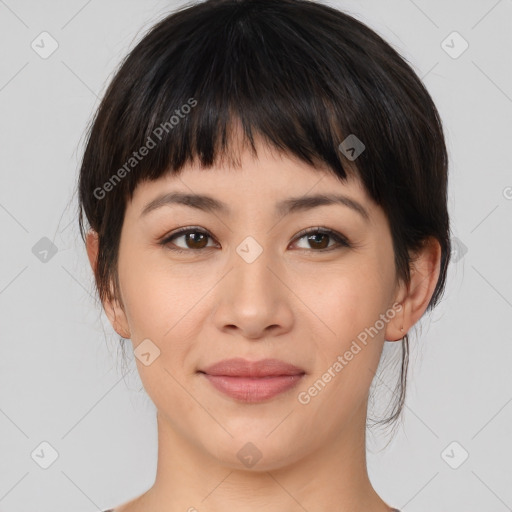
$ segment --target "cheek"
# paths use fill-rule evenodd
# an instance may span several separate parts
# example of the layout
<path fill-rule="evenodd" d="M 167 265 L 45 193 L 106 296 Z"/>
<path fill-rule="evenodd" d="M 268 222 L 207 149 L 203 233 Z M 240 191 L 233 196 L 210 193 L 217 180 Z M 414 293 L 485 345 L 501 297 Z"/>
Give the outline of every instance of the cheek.
<path fill-rule="evenodd" d="M 305 301 L 316 314 L 317 326 L 313 331 L 319 333 L 316 343 L 320 360 L 315 373 L 315 378 L 329 383 L 322 399 L 318 403 L 318 407 L 329 407 L 335 404 L 344 403 L 343 411 L 352 410 L 364 400 L 381 357 L 386 326 L 379 319 L 386 309 L 392 275 L 386 268 L 381 254 L 381 261 L 373 258 L 356 258 L 342 268 L 318 275 L 309 284 L 308 288 L 303 283 L 303 294 L 308 289 L 314 291 Z M 347 413 L 340 411 L 340 415 Z"/>
<path fill-rule="evenodd" d="M 319 414 L 327 414 L 327 410 L 339 421 L 349 413 L 354 411 L 364 402 L 382 353 L 385 330 L 379 316 L 385 312 L 389 281 L 388 277 L 376 262 L 351 266 L 350 271 L 331 272 L 325 276 L 318 276 L 310 283 L 309 290 L 316 290 L 305 301 L 315 313 L 315 319 L 317 326 L 314 331 L 320 333 L 316 341 L 316 350 L 320 357 L 312 379 L 313 384 L 312 393 L 319 389 L 318 396 L 323 395 L 319 400 L 314 399 Z"/>
<path fill-rule="evenodd" d="M 120 268 L 120 278 L 123 296 L 127 317 L 134 341 L 139 342 L 144 338 L 160 339 L 163 335 L 175 322 L 174 317 L 180 314 L 180 306 L 183 302 L 166 280 L 159 278 L 157 273 L 147 267 L 142 267 L 133 272 L 123 272 Z"/>
<path fill-rule="evenodd" d="M 300 286 L 302 290 L 301 295 L 305 297 L 304 301 L 317 316 L 321 320 L 339 337 L 345 338 L 348 334 L 352 335 L 357 331 L 375 322 L 384 306 L 388 291 L 387 277 L 375 263 L 360 261 L 355 264 L 338 269 L 332 267 L 323 272 L 318 272 L 310 279 L 297 281 L 296 286 Z"/>
<path fill-rule="evenodd" d="M 181 381 L 180 374 L 198 336 L 197 331 L 201 323 L 196 316 L 201 313 L 201 304 L 197 304 L 205 291 L 190 283 L 197 283 L 188 272 L 173 270 L 168 264 L 165 268 L 160 264 L 146 260 L 138 263 L 134 257 L 119 264 L 119 274 L 127 318 L 132 335 L 132 342 L 134 351 L 143 340 L 149 339 L 159 348 L 158 356 L 147 366 L 136 358 L 136 362 L 141 381 L 147 393 L 160 411 L 168 411 L 170 403 L 181 410 L 180 414 L 185 414 L 188 409 L 193 409 L 193 404 L 183 398 L 183 390 L 175 379 Z"/>
<path fill-rule="evenodd" d="M 119 275 L 123 299 L 126 309 L 128 321 L 136 342 L 144 338 L 154 338 L 162 342 L 176 331 L 182 329 L 194 312 L 194 305 L 198 303 L 206 285 L 191 265 L 173 265 L 163 256 L 159 249 L 152 248 L 147 250 L 135 245 L 128 244 L 120 250 L 119 267 Z"/>

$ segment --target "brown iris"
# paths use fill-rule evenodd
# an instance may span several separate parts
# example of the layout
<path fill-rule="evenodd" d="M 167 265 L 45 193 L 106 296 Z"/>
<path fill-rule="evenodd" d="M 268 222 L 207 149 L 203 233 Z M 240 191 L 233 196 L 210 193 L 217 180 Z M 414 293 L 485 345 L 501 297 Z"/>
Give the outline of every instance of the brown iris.
<path fill-rule="evenodd" d="M 196 232 L 189 232 L 184 235 L 187 247 L 194 249 L 201 249 L 207 246 L 208 240 L 208 235 L 204 233 Z M 189 243 L 192 242 L 192 245 Z"/>
<path fill-rule="evenodd" d="M 313 245 L 313 248 L 324 249 L 328 247 L 328 243 L 329 235 L 322 233 L 316 233 L 309 235 L 307 238 L 309 243 L 314 242 L 312 243 L 317 245 Z M 318 242 L 318 237 L 322 238 L 321 242 Z"/>

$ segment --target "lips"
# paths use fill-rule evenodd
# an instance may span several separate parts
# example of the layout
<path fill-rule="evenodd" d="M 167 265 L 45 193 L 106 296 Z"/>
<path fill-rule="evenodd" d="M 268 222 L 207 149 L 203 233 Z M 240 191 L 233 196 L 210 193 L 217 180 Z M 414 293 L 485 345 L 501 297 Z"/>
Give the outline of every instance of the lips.
<path fill-rule="evenodd" d="M 293 365 L 277 359 L 265 359 L 251 362 L 242 358 L 234 358 L 221 361 L 210 366 L 200 372 L 215 376 L 245 377 L 256 378 L 299 375 L 306 373 L 303 369 Z"/>
<path fill-rule="evenodd" d="M 305 374 L 303 369 L 276 359 L 266 359 L 252 362 L 241 358 L 236 358 L 219 362 L 199 371 L 215 389 L 236 400 L 249 403 L 263 402 L 295 387 Z"/>

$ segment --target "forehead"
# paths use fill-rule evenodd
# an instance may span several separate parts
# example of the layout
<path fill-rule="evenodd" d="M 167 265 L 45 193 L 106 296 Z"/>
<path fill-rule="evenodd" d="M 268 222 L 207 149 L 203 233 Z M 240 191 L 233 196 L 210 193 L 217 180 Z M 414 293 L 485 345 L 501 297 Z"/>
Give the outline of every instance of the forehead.
<path fill-rule="evenodd" d="M 131 205 L 132 210 L 142 217 L 166 204 L 182 204 L 206 211 L 216 212 L 228 216 L 240 209 L 255 209 L 273 207 L 277 216 L 323 205 L 340 203 L 355 211 L 368 222 L 371 216 L 370 211 L 371 203 L 361 182 L 352 171 L 344 181 L 324 166 L 313 166 L 295 157 L 259 144 L 256 156 L 246 150 L 242 151 L 237 165 L 233 166 L 231 161 L 223 161 L 209 168 L 202 168 L 196 163 L 188 164 L 182 168 L 179 174 L 167 173 L 156 180 L 143 182 L 136 188 Z"/>

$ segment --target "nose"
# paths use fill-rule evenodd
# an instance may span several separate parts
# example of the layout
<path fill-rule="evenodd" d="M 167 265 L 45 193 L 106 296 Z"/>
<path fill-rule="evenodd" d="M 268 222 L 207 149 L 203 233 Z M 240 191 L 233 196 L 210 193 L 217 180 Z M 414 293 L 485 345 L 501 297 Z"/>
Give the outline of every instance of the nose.
<path fill-rule="evenodd" d="M 294 317 L 291 301 L 293 295 L 286 285 L 286 277 L 284 268 L 267 256 L 267 252 L 263 251 L 254 261 L 249 262 L 235 252 L 231 261 L 230 271 L 218 285 L 215 298 L 218 305 L 215 310 L 214 321 L 217 328 L 227 333 L 237 334 L 246 338 L 255 340 L 270 336 L 276 336 L 286 333 L 292 328 Z"/>

